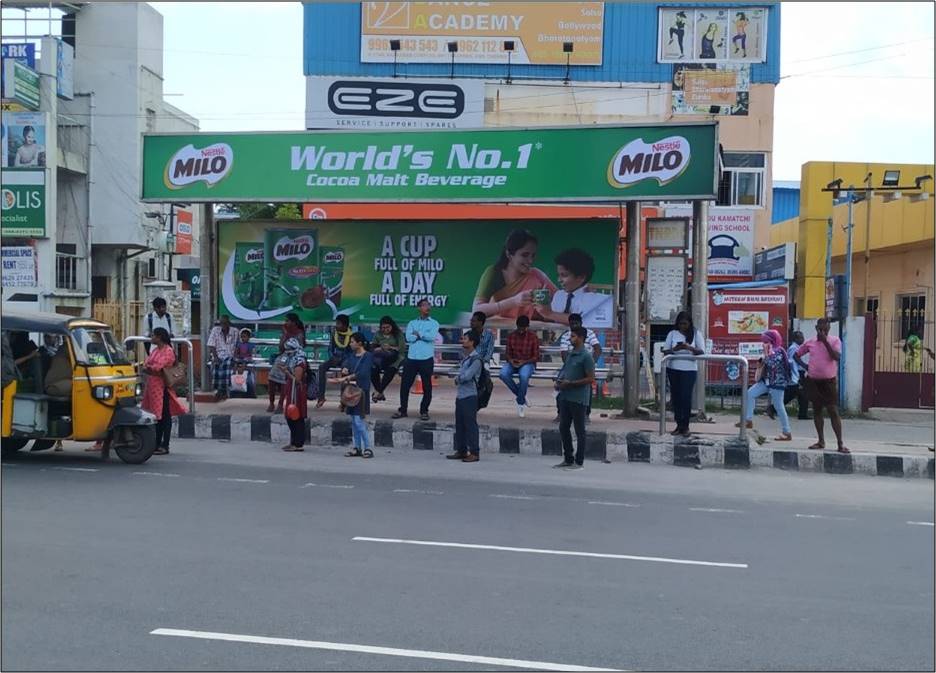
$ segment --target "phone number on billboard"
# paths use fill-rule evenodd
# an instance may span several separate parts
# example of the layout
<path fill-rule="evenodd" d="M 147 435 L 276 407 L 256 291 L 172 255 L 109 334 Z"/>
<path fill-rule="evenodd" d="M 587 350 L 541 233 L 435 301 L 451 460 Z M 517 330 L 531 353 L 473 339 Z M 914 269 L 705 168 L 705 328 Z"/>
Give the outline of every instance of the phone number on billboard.
<path fill-rule="evenodd" d="M 439 54 L 447 51 L 447 46 L 438 40 L 432 39 L 409 38 L 400 40 L 400 51 L 411 53 L 426 53 Z M 500 41 L 491 39 L 457 39 L 459 53 L 465 52 L 470 53 L 496 53 L 501 51 L 502 45 Z M 371 52 L 382 51 L 390 52 L 390 40 L 379 37 L 368 38 L 367 47 Z"/>

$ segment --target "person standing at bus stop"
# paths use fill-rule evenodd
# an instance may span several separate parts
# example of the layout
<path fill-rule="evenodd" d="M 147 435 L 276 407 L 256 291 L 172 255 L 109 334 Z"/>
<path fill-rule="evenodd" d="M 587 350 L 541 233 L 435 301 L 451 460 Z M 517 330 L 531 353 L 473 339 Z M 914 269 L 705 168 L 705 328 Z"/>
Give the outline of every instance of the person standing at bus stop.
<path fill-rule="evenodd" d="M 672 406 L 677 428 L 670 434 L 688 436 L 693 392 L 698 372 L 698 366 L 695 361 L 686 359 L 674 359 L 667 362 L 666 375 L 670 386 Z M 695 328 L 690 315 L 687 311 L 680 311 L 676 318 L 674 328 L 667 334 L 663 351 L 664 355 L 678 354 L 698 356 L 704 354 L 705 342 L 699 330 Z M 665 414 L 665 408 L 660 412 Z"/>
<path fill-rule="evenodd" d="M 419 317 L 409 322 L 405 332 L 405 338 L 408 345 L 408 354 L 403 363 L 403 370 L 400 394 L 400 409 L 391 417 L 395 419 L 407 416 L 409 393 L 417 375 L 421 378 L 424 392 L 420 406 L 420 420 L 429 421 L 429 409 L 432 399 L 432 377 L 434 370 L 435 342 L 439 332 L 439 323 L 430 316 L 430 302 L 424 298 L 418 302 Z"/>
<path fill-rule="evenodd" d="M 830 335 L 830 321 L 826 318 L 820 318 L 816 325 L 816 337 L 805 342 L 799 349 L 794 357 L 797 364 L 805 366 L 802 357 L 809 355 L 809 375 L 807 381 L 807 390 L 813 405 L 814 421 L 818 440 L 809 449 L 821 450 L 825 448 L 823 411 L 828 411 L 832 428 L 837 440 L 839 453 L 850 453 L 843 441 L 842 421 L 838 409 L 838 387 L 837 382 L 839 362 L 841 358 L 841 342 L 839 338 Z"/>

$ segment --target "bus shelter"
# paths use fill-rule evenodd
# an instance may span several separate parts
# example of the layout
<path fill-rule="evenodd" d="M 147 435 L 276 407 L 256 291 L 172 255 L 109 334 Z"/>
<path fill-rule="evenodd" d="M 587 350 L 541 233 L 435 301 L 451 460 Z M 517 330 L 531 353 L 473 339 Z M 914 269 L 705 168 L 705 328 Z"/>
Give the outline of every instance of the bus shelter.
<path fill-rule="evenodd" d="M 445 326 L 465 326 L 473 310 L 485 310 L 495 326 L 511 326 L 519 312 L 529 315 L 534 325 L 560 324 L 576 306 L 587 307 L 585 326 L 621 330 L 625 415 L 635 415 L 639 399 L 640 260 L 640 202 L 691 202 L 695 266 L 692 291 L 695 324 L 707 324 L 705 230 L 707 203 L 716 197 L 718 180 L 718 123 L 707 123 L 514 129 L 146 134 L 143 140 L 143 201 L 205 203 L 202 238 L 202 347 L 215 317 L 226 314 L 238 320 L 264 321 L 295 310 L 307 322 L 330 322 L 339 311 L 358 323 L 376 323 L 383 314 L 408 321 L 421 297 L 430 299 L 435 317 Z M 618 221 L 610 219 L 513 221 L 316 220 L 310 219 L 256 223 L 214 220 L 213 204 L 238 202 L 344 204 L 498 203 L 503 204 L 618 204 L 625 214 L 626 236 L 621 236 Z M 587 271 L 587 285 L 570 295 L 557 280 L 556 260 L 573 258 Z M 519 238 L 536 241 L 524 259 L 510 260 Z M 626 276 L 620 293 L 617 267 L 621 242 L 626 246 Z M 505 265 L 513 263 L 513 274 L 502 274 Z"/>

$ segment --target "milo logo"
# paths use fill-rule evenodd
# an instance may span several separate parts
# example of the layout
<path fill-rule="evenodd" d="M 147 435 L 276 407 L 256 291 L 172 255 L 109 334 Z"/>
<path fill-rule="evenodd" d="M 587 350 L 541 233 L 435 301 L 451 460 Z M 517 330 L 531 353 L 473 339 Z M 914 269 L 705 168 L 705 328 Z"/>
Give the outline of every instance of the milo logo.
<path fill-rule="evenodd" d="M 226 177 L 233 165 L 233 151 L 229 144 L 223 143 L 216 143 L 201 149 L 196 149 L 194 145 L 190 144 L 177 151 L 168 162 L 165 170 L 164 181 L 167 187 L 171 189 L 179 189 L 203 180 L 208 187 L 212 187 Z"/>
<path fill-rule="evenodd" d="M 323 264 L 338 264 L 344 261 L 344 250 L 333 250 L 324 254 L 322 261 Z"/>
<path fill-rule="evenodd" d="M 277 262 L 284 262 L 292 259 L 299 260 L 304 260 L 312 253 L 315 247 L 315 241 L 310 235 L 303 235 L 295 238 L 283 236 L 273 245 L 273 259 Z"/>
<path fill-rule="evenodd" d="M 246 251 L 244 255 L 244 261 L 247 263 L 262 263 L 264 256 L 264 252 L 263 248 L 254 248 Z"/>
<path fill-rule="evenodd" d="M 689 165 L 691 152 L 688 140 L 680 136 L 671 136 L 653 143 L 645 143 L 642 138 L 635 139 L 617 151 L 608 166 L 608 181 L 613 187 L 623 188 L 648 179 L 656 179 L 659 185 L 665 185 L 680 176 Z"/>

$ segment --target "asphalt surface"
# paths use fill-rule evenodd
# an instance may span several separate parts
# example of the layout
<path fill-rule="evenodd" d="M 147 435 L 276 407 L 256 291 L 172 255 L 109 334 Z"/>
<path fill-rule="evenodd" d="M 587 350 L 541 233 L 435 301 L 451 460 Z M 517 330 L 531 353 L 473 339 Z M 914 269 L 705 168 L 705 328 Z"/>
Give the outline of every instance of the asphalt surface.
<path fill-rule="evenodd" d="M 2 599 L 2 670 L 501 670 L 522 668 L 513 662 L 642 670 L 934 670 L 934 493 L 931 481 L 684 469 L 640 464 L 588 462 L 580 473 L 549 469 L 555 458 L 492 455 L 473 465 L 444 460 L 437 452 L 379 451 L 374 460 L 346 459 L 337 448 L 287 454 L 265 445 L 178 440 L 169 457 L 156 457 L 141 467 L 106 462 L 84 452 L 25 454 L 4 461 L 2 469 Z M 290 640 L 258 643 L 203 638 L 204 632 Z"/>

